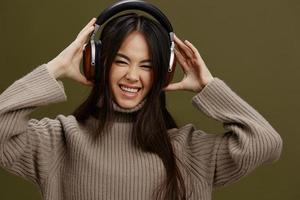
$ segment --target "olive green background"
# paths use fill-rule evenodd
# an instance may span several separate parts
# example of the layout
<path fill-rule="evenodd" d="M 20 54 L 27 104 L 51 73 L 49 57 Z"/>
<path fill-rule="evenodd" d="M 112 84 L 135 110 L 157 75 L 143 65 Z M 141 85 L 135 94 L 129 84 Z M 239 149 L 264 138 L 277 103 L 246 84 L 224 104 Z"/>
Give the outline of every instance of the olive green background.
<path fill-rule="evenodd" d="M 299 98 L 300 94 L 299 85 L 300 63 L 299 59 L 300 45 L 300 30 L 299 26 L 300 16 L 300 2 L 296 0 L 253 0 L 249 1 L 241 0 L 212 0 L 184 1 L 180 0 L 166 1 L 151 0 L 151 2 L 160 8 L 169 18 L 178 37 L 182 39 L 188 39 L 196 46 L 213 76 L 220 78 L 226 82 L 235 92 L 264 116 L 282 136 L 284 143 L 281 159 L 273 165 L 262 166 L 240 181 L 227 187 L 218 189 L 213 192 L 213 200 L 241 199 L 246 200 L 266 200 L 299 199 L 300 167 L 299 154 L 300 150 L 299 139 Z M 24 0 L 7 1 L 1 0 L 0 5 L 0 64 L 1 68 L 0 77 L 0 93 L 15 81 L 31 71 L 37 66 L 50 60 L 58 54 L 74 40 L 79 32 L 92 17 L 97 17 L 104 8 L 110 5 L 114 1 L 60 1 Z M 224 131 L 221 123 L 208 117 L 191 105 L 192 92 L 177 91 L 168 93 L 167 99 L 169 109 L 179 124 L 194 123 L 198 128 L 213 133 L 220 133 Z M 43 107 L 32 113 L 32 117 L 41 118 L 46 116 L 54 118 L 58 114 L 69 115 L 87 96 L 91 89 L 68 79 L 62 79 L 64 83 L 68 101 Z M 28 199 L 37 200 L 41 198 L 38 188 L 31 183 L 0 169 L 0 200 L 21 199 Z M 181 80 L 182 72 L 178 66 L 174 82 Z"/>

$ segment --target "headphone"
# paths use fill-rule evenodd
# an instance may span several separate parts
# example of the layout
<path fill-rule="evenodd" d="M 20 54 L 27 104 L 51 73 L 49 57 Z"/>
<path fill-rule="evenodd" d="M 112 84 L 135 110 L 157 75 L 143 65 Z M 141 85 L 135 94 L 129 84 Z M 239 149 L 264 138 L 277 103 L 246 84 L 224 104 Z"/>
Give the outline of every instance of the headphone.
<path fill-rule="evenodd" d="M 170 44 L 170 57 L 167 76 L 164 85 L 165 87 L 169 84 L 173 77 L 175 69 L 173 69 L 174 62 L 176 68 L 176 61 L 174 55 L 174 50 L 175 46 L 174 39 L 174 35 L 172 26 L 168 19 L 158 8 L 151 4 L 147 2 L 140 0 L 123 0 L 113 4 L 107 8 L 98 16 L 96 21 L 94 30 L 90 37 L 89 41 L 85 47 L 83 53 L 83 67 L 84 75 L 87 80 L 94 82 L 95 78 L 96 69 L 99 70 L 100 64 L 99 65 L 100 54 L 102 50 L 101 47 L 101 40 L 95 40 L 95 36 L 97 32 L 104 23 L 110 18 L 114 15 L 118 13 L 123 11 L 132 9 L 144 11 L 154 17 L 166 30 L 168 32 Z"/>

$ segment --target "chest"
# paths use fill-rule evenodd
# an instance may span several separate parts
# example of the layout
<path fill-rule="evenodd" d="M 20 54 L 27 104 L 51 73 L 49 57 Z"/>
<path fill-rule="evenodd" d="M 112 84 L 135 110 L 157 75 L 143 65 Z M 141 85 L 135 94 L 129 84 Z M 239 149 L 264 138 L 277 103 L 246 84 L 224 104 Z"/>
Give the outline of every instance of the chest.
<path fill-rule="evenodd" d="M 86 199 L 118 199 L 118 197 L 113 197 L 110 195 L 118 195 L 122 196 L 132 194 L 136 194 L 136 191 L 141 191 L 143 198 L 147 196 L 151 197 L 151 193 L 155 188 L 165 177 L 165 168 L 161 160 L 156 154 L 143 152 L 133 147 L 128 136 L 115 134 L 110 134 L 102 138 L 102 140 L 92 142 L 88 139 L 84 137 L 78 138 L 76 143 L 70 143 L 69 146 L 67 155 L 64 161 L 64 168 L 63 172 L 64 176 L 63 184 L 65 188 L 68 188 L 68 198 L 75 199 L 75 198 L 84 194 L 88 196 L 92 194 L 94 196 Z"/>

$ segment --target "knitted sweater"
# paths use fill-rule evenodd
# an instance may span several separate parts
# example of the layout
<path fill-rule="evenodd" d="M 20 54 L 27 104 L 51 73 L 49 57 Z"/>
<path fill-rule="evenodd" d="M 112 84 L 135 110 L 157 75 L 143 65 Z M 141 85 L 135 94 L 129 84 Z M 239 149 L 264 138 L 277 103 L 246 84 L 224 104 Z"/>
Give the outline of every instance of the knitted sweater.
<path fill-rule="evenodd" d="M 54 120 L 46 117 L 39 120 L 29 118 L 29 114 L 38 107 L 67 100 L 62 81 L 55 79 L 49 72 L 45 64 L 39 66 L 9 86 L 0 96 L 0 166 L 10 172 L 32 182 L 37 185 L 44 200 L 115 200 L 119 199 L 138 200 L 150 200 L 152 193 L 161 181 L 165 179 L 166 174 L 164 166 L 161 160 L 156 154 L 141 152 L 134 148 L 130 139 L 133 121 L 132 113 L 138 111 L 141 106 L 140 104 L 132 109 L 123 109 L 115 105 L 115 112 L 118 117 L 109 133 L 99 140 L 93 139 L 90 132 L 94 130 L 95 118 L 90 117 L 85 125 L 80 124 L 73 115 L 64 116 L 60 113 Z M 253 108 L 243 100 L 220 79 L 216 77 L 192 98 L 193 105 L 208 116 L 222 122 L 226 131 L 221 134 L 211 134 L 198 129 L 192 124 L 168 130 L 175 153 L 183 162 L 179 167 L 186 181 L 188 192 L 192 191 L 191 200 L 207 200 L 211 199 L 212 190 L 216 187 L 224 186 L 237 181 L 248 174 L 261 164 L 274 162 L 280 158 L 282 147 L 282 140 L 280 136 L 268 122 Z"/>

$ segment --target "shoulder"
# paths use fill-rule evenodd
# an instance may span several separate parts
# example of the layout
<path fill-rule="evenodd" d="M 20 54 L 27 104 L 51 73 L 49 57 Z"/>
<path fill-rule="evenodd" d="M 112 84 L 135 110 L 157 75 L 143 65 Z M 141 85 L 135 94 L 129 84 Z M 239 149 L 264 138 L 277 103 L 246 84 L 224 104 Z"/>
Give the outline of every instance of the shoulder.
<path fill-rule="evenodd" d="M 75 116 L 73 115 L 66 115 L 61 114 L 57 115 L 55 119 L 59 120 L 62 124 L 78 124 L 78 122 Z"/>
<path fill-rule="evenodd" d="M 205 130 L 197 129 L 195 125 L 191 123 L 189 123 L 185 125 L 178 128 L 173 128 L 168 130 L 168 133 L 171 138 L 178 141 L 179 140 L 186 140 L 184 141 L 191 140 L 198 140 L 202 139 L 205 140 L 209 138 L 213 138 L 221 135 L 219 134 L 214 134 L 203 131 Z"/>
<path fill-rule="evenodd" d="M 45 117 L 39 120 L 35 119 L 31 119 L 32 122 L 39 122 L 41 124 L 53 124 L 60 123 L 61 125 L 78 124 L 78 122 L 75 117 L 76 116 L 71 115 L 67 115 L 59 114 L 54 118 Z"/>
<path fill-rule="evenodd" d="M 216 148 L 222 139 L 223 135 L 222 134 L 210 133 L 200 129 L 197 129 L 195 125 L 191 123 L 189 123 L 179 128 L 175 128 L 171 129 L 168 130 L 169 135 L 172 142 L 175 146 L 183 151 L 196 152 L 200 151 L 204 149 L 208 149 L 212 150 L 212 149 Z"/>
<path fill-rule="evenodd" d="M 59 114 L 55 116 L 57 117 L 52 118 L 48 117 L 44 117 L 40 119 L 31 118 L 28 123 L 28 128 L 30 129 L 37 130 L 41 130 L 45 129 L 49 131 L 57 134 L 62 133 L 66 133 L 66 131 L 73 130 L 74 130 L 74 128 L 78 129 L 80 127 L 79 123 L 75 117 L 76 116 L 71 115 L 67 115 Z"/>
<path fill-rule="evenodd" d="M 187 124 L 178 128 L 167 129 L 169 130 L 167 131 L 168 133 L 171 137 L 177 137 L 179 133 L 185 133 L 190 132 L 196 130 L 196 128 L 194 124 L 190 123 Z"/>
<path fill-rule="evenodd" d="M 74 115 L 66 115 L 60 114 L 56 116 L 55 120 L 58 120 L 62 125 L 65 131 L 75 131 L 75 130 L 80 132 L 84 131 L 88 131 L 88 129 L 95 125 L 95 121 L 97 120 L 91 117 L 90 117 L 84 122 L 79 121 Z"/>

